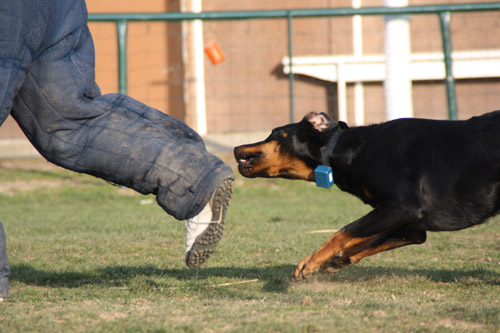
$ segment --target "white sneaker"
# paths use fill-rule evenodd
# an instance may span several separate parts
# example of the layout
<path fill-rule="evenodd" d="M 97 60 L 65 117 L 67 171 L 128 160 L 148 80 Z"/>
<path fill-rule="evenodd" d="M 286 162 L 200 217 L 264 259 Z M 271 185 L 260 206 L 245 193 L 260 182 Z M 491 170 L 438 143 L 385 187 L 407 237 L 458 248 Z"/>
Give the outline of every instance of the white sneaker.
<path fill-rule="evenodd" d="M 206 261 L 215 250 L 217 244 L 222 237 L 224 230 L 226 212 L 232 195 L 233 183 L 233 179 L 226 179 L 218 186 L 210 200 L 200 213 L 194 217 L 187 220 L 186 225 L 187 230 L 186 235 L 185 261 L 188 267 L 197 267 Z"/>

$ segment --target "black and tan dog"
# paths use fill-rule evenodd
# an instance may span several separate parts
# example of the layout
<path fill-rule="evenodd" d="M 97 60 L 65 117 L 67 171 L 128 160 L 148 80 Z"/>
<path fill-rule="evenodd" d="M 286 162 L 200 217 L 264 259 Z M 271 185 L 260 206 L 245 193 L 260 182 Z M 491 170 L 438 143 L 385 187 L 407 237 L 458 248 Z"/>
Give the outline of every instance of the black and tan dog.
<path fill-rule="evenodd" d="M 335 182 L 340 189 L 356 196 L 374 208 L 371 212 L 339 230 L 322 246 L 299 264 L 293 274 L 296 279 L 306 278 L 318 271 L 332 273 L 351 263 L 358 263 L 362 258 L 384 251 L 412 244 L 420 244 L 426 241 L 426 231 L 454 231 L 480 224 L 500 212 L 500 110 L 464 121 L 442 121 L 422 119 L 400 119 L 375 125 L 349 128 L 345 123 L 331 120 L 326 114 L 311 112 L 299 122 L 274 129 L 269 137 L 262 142 L 236 147 L 234 151 L 240 173 L 246 177 L 277 177 L 315 181 L 314 171 L 317 166 L 326 162 L 332 168 Z"/>

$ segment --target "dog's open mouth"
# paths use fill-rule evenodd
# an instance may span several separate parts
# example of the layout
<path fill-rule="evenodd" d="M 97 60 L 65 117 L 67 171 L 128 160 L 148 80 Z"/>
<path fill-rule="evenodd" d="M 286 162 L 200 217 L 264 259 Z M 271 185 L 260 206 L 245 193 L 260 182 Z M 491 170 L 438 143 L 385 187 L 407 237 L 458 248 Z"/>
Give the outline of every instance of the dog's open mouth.
<path fill-rule="evenodd" d="M 253 168 L 258 162 L 262 156 L 262 152 L 245 151 L 237 148 L 235 151 L 235 157 L 238 163 L 238 168 L 241 174 L 247 177 L 251 177 L 252 175 Z"/>
<path fill-rule="evenodd" d="M 238 164 L 240 168 L 250 168 L 257 160 L 261 155 L 261 153 L 255 153 L 251 152 L 253 153 L 243 153 L 238 156 L 237 159 Z"/>

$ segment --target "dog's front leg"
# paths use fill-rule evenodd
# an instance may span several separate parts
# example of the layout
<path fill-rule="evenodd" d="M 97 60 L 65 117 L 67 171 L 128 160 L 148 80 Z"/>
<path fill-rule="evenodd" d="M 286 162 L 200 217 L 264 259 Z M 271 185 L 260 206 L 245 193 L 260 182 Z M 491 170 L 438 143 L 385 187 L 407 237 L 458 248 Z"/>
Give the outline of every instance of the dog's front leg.
<path fill-rule="evenodd" d="M 346 250 L 352 248 L 361 243 L 370 244 L 371 240 L 385 232 L 396 229 L 402 226 L 418 222 L 423 216 L 421 209 L 412 209 L 410 206 L 403 210 L 399 205 L 393 204 L 394 205 L 379 206 L 363 217 L 355 221 L 344 227 L 336 233 L 316 251 L 304 259 L 297 267 L 293 275 L 294 279 L 301 280 L 307 278 L 316 273 L 326 262 L 325 269 L 331 266 L 337 266 L 340 268 L 350 263 L 350 261 L 341 262 L 346 258 L 341 258 Z M 339 260 L 338 266 L 336 260 L 337 256 Z M 363 258 L 361 257 L 356 262 Z"/>
<path fill-rule="evenodd" d="M 296 268 L 293 277 L 298 280 L 306 279 L 318 271 L 326 262 L 335 257 L 342 255 L 342 250 L 348 247 L 354 246 L 359 243 L 365 241 L 367 238 L 354 238 L 344 231 L 341 230 L 336 233 L 326 242 L 320 248 L 304 259 L 302 261 Z M 368 238 L 374 237 L 373 235 Z"/>

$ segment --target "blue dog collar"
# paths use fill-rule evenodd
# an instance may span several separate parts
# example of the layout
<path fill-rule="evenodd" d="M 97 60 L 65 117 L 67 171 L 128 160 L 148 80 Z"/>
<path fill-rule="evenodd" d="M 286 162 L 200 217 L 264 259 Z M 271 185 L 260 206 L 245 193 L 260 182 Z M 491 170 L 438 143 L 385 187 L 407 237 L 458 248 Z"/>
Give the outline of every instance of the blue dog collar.
<path fill-rule="evenodd" d="M 335 133 L 329 140 L 324 149 L 322 153 L 322 165 L 317 166 L 314 171 L 316 184 L 319 187 L 327 188 L 331 188 L 334 184 L 334 180 L 332 168 L 329 165 L 329 157 L 333 150 L 339 138 L 342 131 L 340 128 Z"/>
<path fill-rule="evenodd" d="M 331 167 L 323 165 L 318 165 L 314 171 L 315 176 L 316 186 L 325 188 L 329 188 L 333 186 L 334 185 L 334 181 L 332 169 Z"/>

